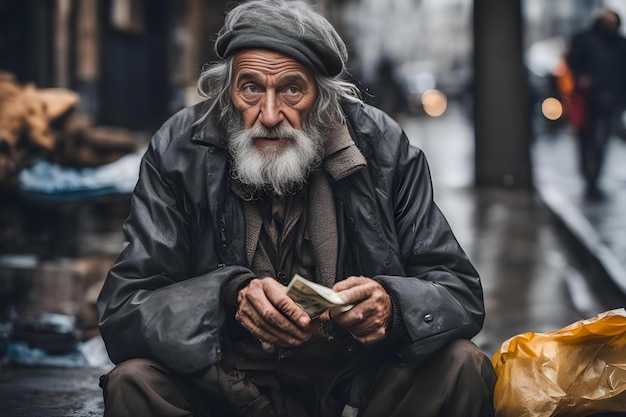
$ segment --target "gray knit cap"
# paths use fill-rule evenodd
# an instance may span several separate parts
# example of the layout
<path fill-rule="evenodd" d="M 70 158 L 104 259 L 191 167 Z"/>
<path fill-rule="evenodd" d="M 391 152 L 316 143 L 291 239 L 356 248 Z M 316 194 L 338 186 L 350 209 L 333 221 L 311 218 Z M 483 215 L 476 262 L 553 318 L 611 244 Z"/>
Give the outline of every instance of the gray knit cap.
<path fill-rule="evenodd" d="M 219 57 L 227 58 L 244 49 L 253 49 L 257 48 L 272 50 L 286 55 L 326 76 L 336 76 L 342 72 L 347 55 L 345 45 L 328 21 L 316 13 L 307 5 L 301 2 L 268 1 L 246 2 L 228 13 L 224 27 L 215 44 L 215 49 Z"/>

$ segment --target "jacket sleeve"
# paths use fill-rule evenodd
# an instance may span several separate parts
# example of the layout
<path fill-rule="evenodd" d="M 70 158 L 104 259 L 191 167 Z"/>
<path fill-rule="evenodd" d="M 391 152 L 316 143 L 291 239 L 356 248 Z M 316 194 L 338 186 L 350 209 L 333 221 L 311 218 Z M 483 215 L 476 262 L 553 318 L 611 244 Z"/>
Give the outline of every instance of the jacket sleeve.
<path fill-rule="evenodd" d="M 396 355 L 399 360 L 406 362 L 418 362 L 453 340 L 461 338 L 470 339 L 479 332 L 484 320 L 483 293 L 479 275 L 460 246 L 443 214 L 433 200 L 433 191 L 428 165 L 424 154 L 418 149 L 409 145 L 405 135 L 401 132 L 402 139 L 395 158 L 397 162 L 393 190 L 393 203 L 394 219 L 404 276 L 381 275 L 376 278 L 389 292 L 410 340 L 408 344 L 397 350 Z"/>
<path fill-rule="evenodd" d="M 142 161 L 139 180 L 132 197 L 130 214 L 124 226 L 128 244 L 107 276 L 97 302 L 100 317 L 99 326 L 110 357 L 115 364 L 136 357 L 152 359 L 180 372 L 193 372 L 215 363 L 220 357 L 220 329 L 225 320 L 220 292 L 225 282 L 251 272 L 242 266 L 220 266 L 199 274 L 191 265 L 193 260 L 189 232 L 189 222 L 183 208 L 181 188 L 166 179 L 159 165 L 161 152 L 156 152 L 154 139 Z"/>

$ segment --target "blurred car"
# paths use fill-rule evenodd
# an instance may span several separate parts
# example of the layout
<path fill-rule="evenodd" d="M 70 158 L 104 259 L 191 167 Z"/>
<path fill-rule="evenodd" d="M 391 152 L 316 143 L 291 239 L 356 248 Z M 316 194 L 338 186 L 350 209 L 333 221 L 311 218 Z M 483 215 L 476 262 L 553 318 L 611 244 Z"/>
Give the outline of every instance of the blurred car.
<path fill-rule="evenodd" d="M 437 117 L 444 113 L 447 107 L 447 98 L 445 94 L 438 89 L 437 80 L 433 66 L 430 62 L 424 61 L 410 61 L 400 66 L 397 70 L 396 75 L 404 96 L 404 101 L 407 107 L 407 113 L 415 115 L 425 114 L 433 117 Z"/>
<path fill-rule="evenodd" d="M 526 50 L 524 58 L 528 72 L 529 92 L 533 114 L 537 123 L 547 128 L 561 127 L 568 124 L 566 96 L 572 91 L 564 91 L 563 82 L 567 76 L 567 67 L 564 61 L 564 56 L 566 49 L 566 40 L 560 36 L 541 40 L 534 43 Z"/>

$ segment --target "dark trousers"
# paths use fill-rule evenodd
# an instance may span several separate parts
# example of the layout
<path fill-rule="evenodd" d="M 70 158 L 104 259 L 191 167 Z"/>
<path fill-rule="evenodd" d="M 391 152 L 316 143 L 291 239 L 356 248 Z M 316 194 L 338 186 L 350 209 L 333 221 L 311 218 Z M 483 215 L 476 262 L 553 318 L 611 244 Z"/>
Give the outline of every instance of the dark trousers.
<path fill-rule="evenodd" d="M 598 99 L 591 100 L 588 111 L 588 120 L 586 126 L 580 129 L 578 132 L 579 141 L 580 171 L 586 184 L 586 193 L 592 193 L 598 190 L 598 184 L 604 163 L 607 147 L 614 128 L 619 107 L 611 102 L 607 103 Z"/>
<path fill-rule="evenodd" d="M 252 361 L 242 367 L 249 369 L 236 374 L 242 379 L 233 378 L 233 363 L 195 375 L 181 376 L 150 360 L 134 359 L 121 363 L 103 377 L 102 382 L 105 404 L 105 417 L 140 416 L 157 416 L 264 417 L 269 416 L 292 417 L 336 417 L 356 414 L 353 407 L 344 409 L 346 403 L 355 401 L 353 385 L 359 384 L 361 370 L 371 371 L 358 410 L 358 417 L 435 417 L 486 417 L 494 415 L 492 394 L 496 378 L 490 361 L 476 345 L 466 340 L 459 340 L 452 343 L 421 364 L 413 364 L 377 361 L 353 351 L 337 352 L 322 356 L 322 360 L 310 360 L 313 351 L 298 353 L 276 361 L 278 365 L 272 369 L 263 369 L 263 361 Z M 312 346 L 318 356 L 323 345 Z M 224 385 L 233 389 L 224 393 Z"/>

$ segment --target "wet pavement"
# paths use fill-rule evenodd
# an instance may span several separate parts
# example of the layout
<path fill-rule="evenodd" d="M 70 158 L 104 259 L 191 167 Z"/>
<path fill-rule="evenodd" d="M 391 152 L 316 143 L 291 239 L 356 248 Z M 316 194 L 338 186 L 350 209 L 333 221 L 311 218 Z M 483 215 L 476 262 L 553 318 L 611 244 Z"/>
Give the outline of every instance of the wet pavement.
<path fill-rule="evenodd" d="M 453 107 L 439 119 L 408 118 L 400 120 L 411 141 L 423 149 L 429 161 L 432 173 L 436 201 L 448 219 L 458 239 L 482 275 L 487 315 L 484 327 L 474 340 L 491 356 L 506 339 L 520 333 L 551 331 L 600 312 L 625 305 L 624 286 L 616 283 L 622 263 L 616 253 L 624 253 L 619 231 L 626 220 L 626 214 L 621 216 L 617 206 L 624 207 L 626 192 L 622 159 L 612 155 L 607 164 L 613 166 L 603 183 L 610 196 L 606 202 L 590 204 L 580 197 L 581 186 L 573 170 L 575 159 L 571 154 L 572 140 L 565 130 L 557 135 L 539 135 L 533 147 L 537 192 L 473 187 L 473 130 L 470 122 L 460 109 Z M 102 412 L 101 394 L 97 384 L 101 369 L 28 369 L 0 368 L 0 416 L 100 416 Z M 623 150 L 622 143 L 615 144 Z"/>
<path fill-rule="evenodd" d="M 554 212 L 580 243 L 601 266 L 609 278 L 626 294 L 626 287 L 626 139 L 616 136 L 612 137 L 608 145 L 605 163 L 600 179 L 600 187 L 606 196 L 602 201 L 587 200 L 584 195 L 584 184 L 578 172 L 578 152 L 576 139 L 571 128 L 565 127 L 555 131 L 539 131 L 533 149 L 533 158 L 535 162 L 535 182 L 540 195 L 550 209 Z"/>
<path fill-rule="evenodd" d="M 98 381 L 102 371 L 98 369 L 76 369 L 20 368 L 14 369 L 0 369 L 0 415 L 7 417 L 95 417 L 103 415 L 103 403 Z"/>

